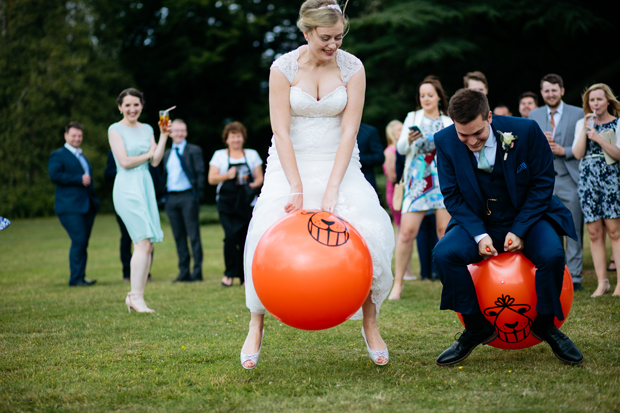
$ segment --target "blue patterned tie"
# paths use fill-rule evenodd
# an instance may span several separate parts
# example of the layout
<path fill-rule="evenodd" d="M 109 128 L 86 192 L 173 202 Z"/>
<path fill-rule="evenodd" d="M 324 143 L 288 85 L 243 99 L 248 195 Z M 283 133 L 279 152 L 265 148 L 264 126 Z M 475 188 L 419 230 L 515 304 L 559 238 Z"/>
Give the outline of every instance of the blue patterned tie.
<path fill-rule="evenodd" d="M 485 148 L 484 146 L 480 152 L 479 150 L 479 157 L 477 165 L 478 169 L 482 170 L 488 173 L 492 173 L 492 168 L 489 163 L 484 153 L 485 152 Z"/>
<path fill-rule="evenodd" d="M 179 151 L 179 147 L 175 147 L 176 154 L 180 162 L 183 171 L 190 182 L 190 185 L 193 178 L 193 176 L 190 171 L 185 162 L 185 161 Z"/>

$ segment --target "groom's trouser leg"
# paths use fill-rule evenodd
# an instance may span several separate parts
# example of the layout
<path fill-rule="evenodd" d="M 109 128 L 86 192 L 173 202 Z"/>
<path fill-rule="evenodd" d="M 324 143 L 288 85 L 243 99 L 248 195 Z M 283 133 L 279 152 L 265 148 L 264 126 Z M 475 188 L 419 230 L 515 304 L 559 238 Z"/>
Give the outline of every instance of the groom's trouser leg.
<path fill-rule="evenodd" d="M 565 265 L 564 251 L 560 237 L 548 221 L 542 219 L 535 223 L 531 228 L 524 240 L 524 248 L 523 253 L 536 267 L 535 283 L 537 296 L 537 302 L 536 311 L 541 314 L 553 314 L 560 320 L 564 319 L 560 298 L 562 288 Z"/>
<path fill-rule="evenodd" d="M 480 312 L 474 284 L 467 268 L 468 264 L 479 262 L 483 258 L 479 255 L 477 243 L 458 225 L 449 230 L 437 244 L 433 252 L 433 259 L 436 265 L 438 274 L 443 285 L 440 308 L 442 310 L 451 310 L 466 314 L 472 314 Z"/>

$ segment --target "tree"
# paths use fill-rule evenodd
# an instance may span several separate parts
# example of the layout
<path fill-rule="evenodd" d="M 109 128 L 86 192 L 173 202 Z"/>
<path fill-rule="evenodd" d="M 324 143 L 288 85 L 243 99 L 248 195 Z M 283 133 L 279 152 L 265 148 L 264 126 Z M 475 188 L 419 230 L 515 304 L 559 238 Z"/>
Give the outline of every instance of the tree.
<path fill-rule="evenodd" d="M 5 216 L 14 218 L 46 215 L 53 212 L 54 190 L 47 173 L 47 160 L 50 153 L 65 143 L 62 137 L 66 123 L 75 119 L 85 126 L 84 151 L 91 161 L 94 171 L 102 171 L 105 159 L 107 140 L 104 118 L 98 103 L 108 98 L 107 83 L 127 78 L 116 63 L 98 55 L 93 42 L 89 5 L 85 2 L 51 2 L 43 0 L 1 0 L 0 4 L 2 39 L 0 50 L 0 121 L 3 127 L 0 133 L 0 179 L 3 186 L 0 196 L 0 212 Z M 100 181 L 100 175 L 94 175 L 95 182 Z"/>

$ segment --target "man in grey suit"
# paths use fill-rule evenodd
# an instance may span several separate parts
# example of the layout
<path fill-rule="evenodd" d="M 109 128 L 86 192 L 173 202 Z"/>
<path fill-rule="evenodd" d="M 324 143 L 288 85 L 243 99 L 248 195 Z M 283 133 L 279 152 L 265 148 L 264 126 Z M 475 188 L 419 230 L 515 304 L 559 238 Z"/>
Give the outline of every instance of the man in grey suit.
<path fill-rule="evenodd" d="M 584 117 L 582 108 L 566 104 L 561 100 L 565 92 L 562 78 L 556 74 L 548 74 L 542 78 L 540 86 L 545 106 L 531 111 L 529 115 L 529 119 L 535 120 L 547 136 L 553 155 L 555 174 L 555 182 L 554 193 L 572 213 L 575 227 L 578 237 L 578 241 L 567 238 L 566 243 L 566 259 L 568 268 L 571 274 L 575 290 L 581 290 L 582 277 L 583 235 L 583 217 L 579 201 L 577 190 L 579 171 L 579 161 L 573 156 L 572 145 L 574 140 L 575 127 L 578 120 Z"/>
<path fill-rule="evenodd" d="M 174 282 L 188 282 L 203 281 L 202 270 L 203 253 L 200 234 L 199 211 L 199 202 L 203 194 L 205 179 L 205 170 L 202 150 L 199 146 L 187 143 L 187 125 L 180 119 L 176 119 L 171 124 L 171 136 L 173 143 L 171 150 L 165 152 L 163 160 L 163 182 L 166 186 L 167 196 L 165 207 L 166 212 L 169 217 L 177 249 L 179 274 Z M 190 240 L 194 264 L 193 269 L 190 274 L 190 255 L 187 243 L 188 236 Z"/>

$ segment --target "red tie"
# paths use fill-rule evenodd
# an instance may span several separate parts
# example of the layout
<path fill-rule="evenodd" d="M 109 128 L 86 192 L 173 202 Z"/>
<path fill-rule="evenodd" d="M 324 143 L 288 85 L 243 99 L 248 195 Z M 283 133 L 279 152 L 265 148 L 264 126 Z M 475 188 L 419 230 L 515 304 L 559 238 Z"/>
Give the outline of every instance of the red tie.
<path fill-rule="evenodd" d="M 554 114 L 558 111 L 554 110 L 550 112 L 550 123 L 552 127 L 553 130 L 555 130 L 556 124 L 555 126 Z"/>

